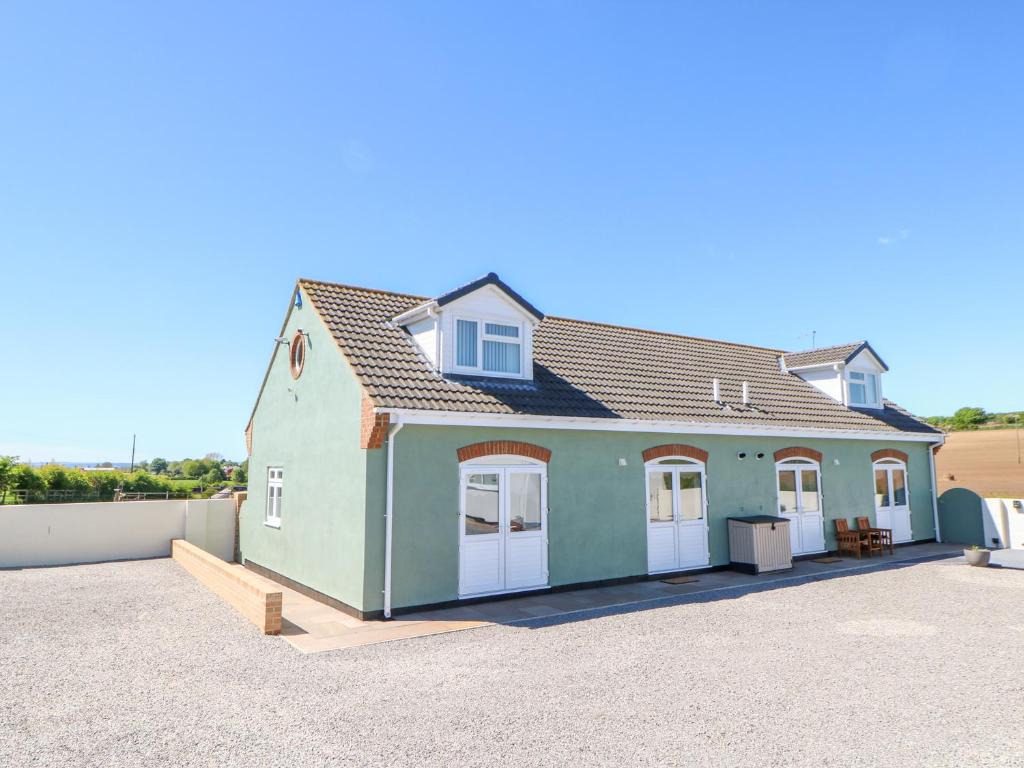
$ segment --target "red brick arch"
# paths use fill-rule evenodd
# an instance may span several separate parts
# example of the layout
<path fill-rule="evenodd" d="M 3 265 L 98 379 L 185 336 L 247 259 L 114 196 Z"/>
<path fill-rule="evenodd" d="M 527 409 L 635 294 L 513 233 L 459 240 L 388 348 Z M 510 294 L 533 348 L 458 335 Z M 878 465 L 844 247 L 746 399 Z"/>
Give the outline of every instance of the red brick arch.
<path fill-rule="evenodd" d="M 680 456 L 706 463 L 708 458 L 708 452 L 702 449 L 693 446 L 682 444 L 664 444 L 649 448 L 643 451 L 642 456 L 645 463 L 657 459 L 672 456 Z"/>
<path fill-rule="evenodd" d="M 462 462 L 493 455 L 518 455 L 548 463 L 551 456 L 551 450 L 534 444 L 516 441 L 486 441 L 472 444 L 457 449 L 458 462 Z"/>
<path fill-rule="evenodd" d="M 872 463 L 886 458 L 899 460 L 904 463 L 908 463 L 908 454 L 897 449 L 888 448 L 886 449 L 881 449 L 874 452 L 871 455 Z"/>
<path fill-rule="evenodd" d="M 774 454 L 774 459 L 777 462 L 793 458 L 803 458 L 812 460 L 819 463 L 822 462 L 823 455 L 819 452 L 813 449 L 799 446 L 795 446 L 778 450 Z"/>

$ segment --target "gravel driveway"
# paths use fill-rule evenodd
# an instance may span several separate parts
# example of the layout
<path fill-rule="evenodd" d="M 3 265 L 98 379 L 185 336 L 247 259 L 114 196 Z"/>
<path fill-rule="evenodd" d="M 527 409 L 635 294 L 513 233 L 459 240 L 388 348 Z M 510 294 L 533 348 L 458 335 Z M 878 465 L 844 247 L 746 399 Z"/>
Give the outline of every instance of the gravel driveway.
<path fill-rule="evenodd" d="M 135 562 L 0 572 L 0 598 L 6 610 L 0 633 L 0 762 L 1 766 L 278 765 L 618 765 L 777 766 L 1024 765 L 1024 572 L 973 569 L 944 560 L 750 594 L 540 627 L 500 626 L 330 653 L 302 656 L 280 638 L 264 637 L 169 559 Z"/>

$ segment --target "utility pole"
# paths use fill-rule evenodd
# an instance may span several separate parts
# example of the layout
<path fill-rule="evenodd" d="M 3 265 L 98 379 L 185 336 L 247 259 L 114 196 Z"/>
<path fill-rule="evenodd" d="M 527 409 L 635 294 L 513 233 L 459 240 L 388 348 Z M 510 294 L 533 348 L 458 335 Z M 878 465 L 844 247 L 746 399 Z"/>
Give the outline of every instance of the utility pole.
<path fill-rule="evenodd" d="M 135 451 L 136 445 L 136 436 L 137 435 L 133 434 L 132 448 L 131 453 L 131 458 L 130 473 L 135 471 L 134 470 Z"/>

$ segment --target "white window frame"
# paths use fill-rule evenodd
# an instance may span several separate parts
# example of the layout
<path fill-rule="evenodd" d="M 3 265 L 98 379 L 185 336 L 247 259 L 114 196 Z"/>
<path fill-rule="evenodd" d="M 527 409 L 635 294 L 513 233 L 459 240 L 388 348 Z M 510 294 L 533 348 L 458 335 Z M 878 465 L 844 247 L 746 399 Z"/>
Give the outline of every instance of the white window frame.
<path fill-rule="evenodd" d="M 267 485 L 265 515 L 265 526 L 276 528 L 281 528 L 281 503 L 283 488 L 283 467 L 277 466 L 267 467 Z M 277 492 L 273 494 L 275 488 Z"/>
<path fill-rule="evenodd" d="M 814 470 L 817 480 L 818 511 L 822 515 L 824 527 L 825 512 L 824 507 L 824 494 L 822 485 L 821 466 L 819 462 L 803 456 L 789 458 L 776 462 L 775 484 L 776 492 L 776 514 L 781 514 L 781 490 L 779 486 L 779 472 L 787 470 Z M 797 509 L 803 511 L 803 493 L 802 484 L 798 478 L 795 490 L 797 495 Z"/>
<path fill-rule="evenodd" d="M 882 402 L 881 375 L 878 371 L 858 368 L 846 368 L 844 375 L 847 405 L 862 408 L 870 408 L 881 409 L 883 406 Z M 859 374 L 865 376 L 873 376 L 875 381 L 875 393 L 877 399 L 873 402 L 855 403 L 852 399 L 852 387 L 856 384 L 863 384 L 865 391 L 865 396 L 867 396 L 867 382 L 854 382 L 851 378 L 851 374 Z"/>
<path fill-rule="evenodd" d="M 650 514 L 650 476 L 652 472 L 665 472 L 677 475 L 681 472 L 699 474 L 701 484 L 701 493 L 702 519 L 705 529 L 709 531 L 706 465 L 701 461 L 685 456 L 670 455 L 651 460 L 645 463 L 645 493 L 647 501 L 645 508 L 647 522 L 651 525 Z M 680 516 L 680 489 L 678 480 L 673 478 L 673 521 L 659 521 L 666 523 L 670 522 L 675 523 L 684 522 Z"/>
<path fill-rule="evenodd" d="M 526 348 L 527 344 L 525 323 L 519 321 L 500 317 L 480 315 L 455 315 L 452 321 L 453 340 L 452 347 L 452 372 L 476 374 L 492 377 L 513 378 L 517 379 L 528 378 L 526 371 Z M 504 343 L 516 343 L 519 347 L 519 372 L 504 372 L 488 370 L 483 367 L 483 350 L 485 341 Z M 458 330 L 460 321 L 476 323 L 477 329 L 477 366 L 466 366 L 458 364 Z M 487 323 L 516 327 L 518 333 L 518 337 L 501 336 L 485 334 Z"/>
<path fill-rule="evenodd" d="M 871 476 L 872 486 L 872 497 L 873 501 L 876 494 L 875 479 L 875 470 L 886 470 L 890 507 L 897 506 L 893 503 L 895 499 L 895 489 L 892 474 L 893 470 L 902 470 L 904 475 L 905 504 L 899 506 L 910 508 L 910 481 L 907 463 L 901 460 L 890 457 L 886 457 L 872 462 L 872 472 Z M 878 508 L 876 503 L 873 508 Z"/>

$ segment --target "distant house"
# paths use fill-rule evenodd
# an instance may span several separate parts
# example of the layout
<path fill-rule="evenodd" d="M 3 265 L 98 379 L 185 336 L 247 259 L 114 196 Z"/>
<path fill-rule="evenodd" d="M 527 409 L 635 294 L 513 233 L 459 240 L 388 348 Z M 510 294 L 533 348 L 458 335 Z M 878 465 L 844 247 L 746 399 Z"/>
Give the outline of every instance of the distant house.
<path fill-rule="evenodd" d="M 365 617 L 489 596 L 704 569 L 729 563 L 726 518 L 742 514 L 774 514 L 788 518 L 793 553 L 810 556 L 834 548 L 833 519 L 868 514 L 903 543 L 936 537 L 933 454 L 944 435 L 882 397 L 888 367 L 868 342 L 795 352 L 547 316 L 492 273 L 434 299 L 309 280 L 298 281 L 248 427 L 250 494 L 241 512 L 240 545 L 245 565 Z"/>

